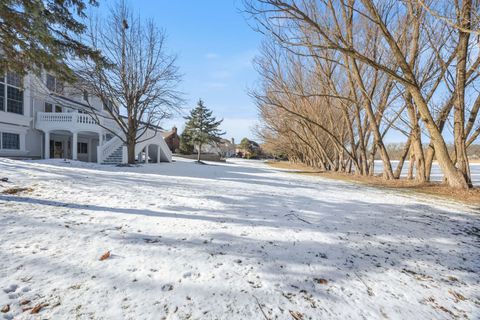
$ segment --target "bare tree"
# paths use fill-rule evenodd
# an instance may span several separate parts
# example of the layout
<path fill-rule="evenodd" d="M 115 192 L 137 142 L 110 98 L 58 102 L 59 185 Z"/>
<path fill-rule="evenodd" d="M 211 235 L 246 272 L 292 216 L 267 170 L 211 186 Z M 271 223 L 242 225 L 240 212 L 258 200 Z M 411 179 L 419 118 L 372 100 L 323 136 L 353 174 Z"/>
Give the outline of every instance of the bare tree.
<path fill-rule="evenodd" d="M 179 107 L 182 102 L 181 93 L 177 90 L 181 77 L 176 62 L 176 57 L 167 53 L 165 32 L 161 30 L 151 21 L 143 23 L 139 17 L 135 17 L 123 1 L 111 10 L 107 19 L 92 19 L 86 41 L 103 54 L 107 60 L 109 64 L 100 64 L 93 60 L 73 61 L 80 88 L 89 92 L 100 99 L 104 110 L 98 110 L 92 106 L 86 111 L 100 123 L 105 114 L 117 124 L 119 130 L 115 130 L 110 126 L 104 127 L 112 133 L 117 136 L 126 144 L 128 152 L 128 163 L 135 163 L 135 145 L 147 139 L 152 139 L 151 135 L 146 136 L 147 130 L 154 130 L 156 134 L 161 120 L 170 117 Z"/>
<path fill-rule="evenodd" d="M 451 17 L 445 15 L 447 14 L 439 12 L 442 8 L 445 12 L 445 5 L 440 1 L 435 1 L 427 3 L 427 1 L 421 0 L 417 0 L 418 4 L 420 4 L 429 14 L 438 19 L 449 26 L 458 30 L 463 33 L 467 33 L 479 36 L 480 35 L 480 31 L 478 28 L 478 24 L 480 20 L 480 15 L 476 12 L 471 11 L 471 12 L 467 14 L 471 17 L 467 21 L 462 19 L 464 19 L 465 15 L 459 16 L 458 15 Z M 454 1 L 457 8 L 463 7 L 462 11 L 465 13 L 464 9 L 469 6 L 472 6 L 472 1 L 464 1 L 462 6 L 458 1 Z M 437 4 L 439 7 L 439 9 L 433 8 L 433 4 Z"/>
<path fill-rule="evenodd" d="M 298 56 L 319 61 L 318 66 L 332 62 L 342 70 L 349 86 L 348 94 L 342 93 L 340 98 L 333 87 L 322 93 L 344 102 L 349 101 L 346 114 L 352 124 L 354 143 L 344 150 L 363 172 L 367 171 L 366 165 L 369 161 L 371 168 L 377 149 L 384 164 L 384 176 L 388 178 L 399 177 L 403 160 L 394 174 L 390 164 L 390 158 L 383 142 L 384 135 L 391 127 L 401 131 L 409 138 L 402 159 L 410 152 L 415 161 L 417 180 L 422 181 L 428 180 L 432 161 L 435 155 L 449 185 L 456 188 L 467 188 L 471 185 L 467 151 L 468 145 L 480 135 L 479 128 L 475 124 L 480 106 L 479 98 L 469 107 L 465 92 L 475 91 L 474 82 L 478 76 L 479 60 L 471 56 L 479 50 L 473 49 L 472 30 L 477 30 L 479 3 L 469 0 L 457 1 L 453 4 L 443 3 L 438 6 L 445 12 L 444 17 L 456 17 L 453 24 L 431 13 L 431 2 L 412 0 L 405 1 L 341 0 L 316 1 L 312 0 L 245 0 L 247 10 L 258 22 L 257 27 L 285 50 Z M 453 119 L 455 154 L 450 156 L 443 130 L 446 123 Z M 319 124 L 318 116 L 303 115 L 304 121 Z M 422 143 L 424 135 L 429 139 L 430 147 L 425 156 Z M 451 92 L 447 100 L 441 98 L 440 93 Z M 338 138 L 337 133 L 328 131 L 329 138 Z M 390 111 L 389 119 L 384 116 Z"/>

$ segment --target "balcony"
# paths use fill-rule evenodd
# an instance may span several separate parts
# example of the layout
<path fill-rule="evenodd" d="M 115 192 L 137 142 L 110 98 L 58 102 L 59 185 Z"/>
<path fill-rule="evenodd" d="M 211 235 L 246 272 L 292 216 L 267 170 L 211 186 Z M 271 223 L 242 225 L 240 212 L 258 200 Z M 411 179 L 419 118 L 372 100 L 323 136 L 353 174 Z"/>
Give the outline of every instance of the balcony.
<path fill-rule="evenodd" d="M 97 123 L 90 115 L 76 112 L 53 113 L 41 112 L 37 112 L 36 119 L 36 123 L 35 127 L 40 130 L 47 132 L 55 130 L 64 130 L 72 132 L 90 131 L 93 132 L 101 132 L 101 127 Z"/>

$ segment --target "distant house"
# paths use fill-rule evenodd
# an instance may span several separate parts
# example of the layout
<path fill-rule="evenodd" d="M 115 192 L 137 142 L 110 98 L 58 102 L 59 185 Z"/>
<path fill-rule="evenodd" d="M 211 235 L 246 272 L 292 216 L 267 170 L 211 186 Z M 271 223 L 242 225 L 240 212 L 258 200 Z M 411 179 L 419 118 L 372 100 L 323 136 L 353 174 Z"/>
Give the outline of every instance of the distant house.
<path fill-rule="evenodd" d="M 180 143 L 180 138 L 177 132 L 177 128 L 174 126 L 171 131 L 167 132 L 164 132 L 163 135 L 165 141 L 171 152 L 174 153 L 179 149 Z"/>
<path fill-rule="evenodd" d="M 235 142 L 233 138 L 231 140 L 225 139 L 221 139 L 217 142 L 212 142 L 208 144 L 202 146 L 202 151 L 201 149 L 202 154 L 214 154 L 219 156 L 223 158 L 227 158 L 235 156 Z M 196 151 L 197 150 L 195 146 L 195 153 Z"/>
<path fill-rule="evenodd" d="M 246 159 L 253 158 L 257 158 L 262 152 L 260 145 L 256 142 L 255 141 L 244 138 L 241 142 L 235 149 L 235 153 L 237 157 L 248 158 Z"/>
<path fill-rule="evenodd" d="M 218 150 L 222 157 L 226 158 L 235 156 L 235 142 L 233 138 L 230 140 L 226 139 L 222 139 L 218 142 L 216 143 Z"/>

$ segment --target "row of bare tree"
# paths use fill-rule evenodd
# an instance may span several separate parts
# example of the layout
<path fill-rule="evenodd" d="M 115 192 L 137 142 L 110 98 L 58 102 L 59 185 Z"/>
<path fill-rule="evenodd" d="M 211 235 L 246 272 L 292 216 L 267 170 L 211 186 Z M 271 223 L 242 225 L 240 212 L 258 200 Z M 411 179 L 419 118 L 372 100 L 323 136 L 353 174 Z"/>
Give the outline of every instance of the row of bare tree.
<path fill-rule="evenodd" d="M 290 159 L 328 170 L 351 172 L 362 175 L 374 175 L 374 159 L 379 156 L 383 164 L 383 177 L 387 179 L 399 179 L 405 160 L 409 160 L 417 181 L 429 181 L 433 160 L 438 161 L 448 185 L 457 188 L 468 188 L 472 186 L 467 149 L 479 137 L 480 129 L 477 116 L 480 107 L 479 82 L 480 48 L 479 17 L 480 2 L 473 0 L 438 1 L 434 0 L 288 0 L 245 0 L 245 5 L 254 22 L 255 27 L 266 35 L 261 55 L 255 62 L 261 78 L 261 85 L 251 93 L 258 106 L 263 123 L 260 133 L 267 144 L 288 155 Z M 404 135 L 407 142 L 398 163 L 393 166 L 384 141 L 386 136 L 398 132 Z M 448 152 L 446 141 L 454 141 L 454 153 Z"/>

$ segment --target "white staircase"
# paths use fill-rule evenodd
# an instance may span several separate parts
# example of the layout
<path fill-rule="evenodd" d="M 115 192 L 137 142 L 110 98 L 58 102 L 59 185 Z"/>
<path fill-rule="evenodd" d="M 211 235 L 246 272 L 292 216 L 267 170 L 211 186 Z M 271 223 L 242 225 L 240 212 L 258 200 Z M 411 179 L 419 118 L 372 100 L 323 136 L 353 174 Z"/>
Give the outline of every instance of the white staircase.
<path fill-rule="evenodd" d="M 98 146 L 97 151 L 97 157 L 98 163 L 105 164 L 120 164 L 125 162 L 123 158 L 123 149 L 124 143 L 119 137 L 115 136 L 113 138 L 107 141 L 102 145 Z"/>
<path fill-rule="evenodd" d="M 123 163 L 123 144 L 116 149 L 108 156 L 103 160 L 102 164 L 119 164 Z"/>
<path fill-rule="evenodd" d="M 141 138 L 142 142 L 138 143 L 135 148 L 135 154 L 137 155 L 146 150 L 145 147 L 149 146 L 149 152 L 153 152 L 157 157 L 157 162 L 172 162 L 172 154 L 160 131 L 149 129 Z M 126 163 L 128 158 L 127 153 L 127 148 L 121 139 L 115 136 L 97 148 L 97 153 L 98 163 L 105 164 L 111 164 L 109 165 Z M 154 146 L 158 148 L 155 152 Z M 145 157 L 149 156 L 147 153 Z"/>

